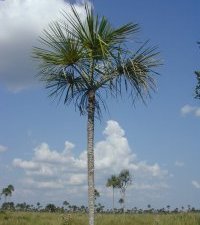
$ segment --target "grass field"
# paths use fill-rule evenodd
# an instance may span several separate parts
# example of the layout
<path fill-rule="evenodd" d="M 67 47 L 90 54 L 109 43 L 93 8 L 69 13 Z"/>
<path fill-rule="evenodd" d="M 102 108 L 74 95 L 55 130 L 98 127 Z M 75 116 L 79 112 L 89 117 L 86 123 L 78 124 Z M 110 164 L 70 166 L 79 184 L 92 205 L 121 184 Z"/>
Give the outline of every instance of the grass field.
<path fill-rule="evenodd" d="M 107 214 L 102 214 L 96 215 L 96 225 L 200 225 L 200 213 L 182 213 L 178 214 L 170 214 L 164 215 L 160 214 L 144 214 L 122 215 L 119 214 L 115 215 Z M 69 214 L 47 213 L 43 213 L 13 212 L 0 212 L 0 225 L 88 225 L 87 218 L 87 214 Z"/>

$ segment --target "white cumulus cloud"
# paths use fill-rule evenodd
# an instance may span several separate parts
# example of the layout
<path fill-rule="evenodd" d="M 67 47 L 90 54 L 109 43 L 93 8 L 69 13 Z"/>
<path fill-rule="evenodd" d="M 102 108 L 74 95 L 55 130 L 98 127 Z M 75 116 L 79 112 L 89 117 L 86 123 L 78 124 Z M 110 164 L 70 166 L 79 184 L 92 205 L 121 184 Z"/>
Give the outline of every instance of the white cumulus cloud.
<path fill-rule="evenodd" d="M 103 132 L 105 138 L 95 144 L 95 155 L 96 183 L 99 189 L 100 190 L 105 189 L 106 180 L 110 175 L 119 173 L 122 169 L 129 169 L 134 178 L 134 190 L 138 190 L 140 186 L 142 190 L 156 190 L 168 188 L 166 180 L 169 175 L 168 171 L 160 167 L 158 163 L 150 164 L 145 161 L 138 160 L 136 155 L 130 147 L 124 131 L 116 121 L 110 120 Z M 13 165 L 14 167 L 23 169 L 25 173 L 25 177 L 23 180 L 24 188 L 34 188 L 41 189 L 45 188 L 56 189 L 61 189 L 65 188 L 77 190 L 77 186 L 87 186 L 87 151 L 82 151 L 78 156 L 74 156 L 73 151 L 75 145 L 66 140 L 64 148 L 62 151 L 52 150 L 47 143 L 42 143 L 34 149 L 34 154 L 31 160 L 13 159 Z"/>
<path fill-rule="evenodd" d="M 39 168 L 39 167 L 38 163 L 37 163 L 33 161 L 29 161 L 18 159 L 17 158 L 13 160 L 13 165 L 17 167 L 19 167 L 26 170 L 35 170 Z"/>
<path fill-rule="evenodd" d="M 6 146 L 0 145 L 0 153 L 3 152 L 7 151 L 8 148 Z"/>
<path fill-rule="evenodd" d="M 64 9 L 67 13 L 70 9 L 69 4 L 63 0 L 8 0 L 4 1 L 0 1 L 0 26 L 1 30 L 0 35 L 0 81 L 4 84 L 11 90 L 15 92 L 33 85 L 36 81 L 35 74 L 36 76 L 36 67 L 33 62 L 31 58 L 32 47 L 37 45 L 36 39 L 41 35 L 41 32 L 51 21 L 56 20 L 60 17 L 60 11 Z M 79 13 L 83 16 L 83 5 L 77 2 L 75 5 Z"/>
<path fill-rule="evenodd" d="M 195 180 L 194 181 L 193 179 L 192 184 L 195 188 L 200 189 L 200 182 L 199 182 Z"/>
<path fill-rule="evenodd" d="M 180 161 L 176 160 L 178 161 L 175 161 L 174 165 L 177 167 L 183 167 L 185 165 L 184 162 Z"/>
<path fill-rule="evenodd" d="M 200 107 L 193 106 L 186 104 L 188 105 L 184 105 L 181 109 L 181 113 L 184 117 L 185 116 L 188 114 L 192 114 L 197 117 L 200 117 Z"/>

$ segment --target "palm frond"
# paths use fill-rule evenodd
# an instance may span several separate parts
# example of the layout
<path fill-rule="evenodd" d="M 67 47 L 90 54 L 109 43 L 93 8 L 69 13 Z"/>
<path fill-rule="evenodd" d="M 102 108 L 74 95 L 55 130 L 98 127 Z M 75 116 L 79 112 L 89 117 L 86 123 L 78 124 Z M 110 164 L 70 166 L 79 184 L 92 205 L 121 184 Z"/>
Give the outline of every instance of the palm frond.
<path fill-rule="evenodd" d="M 111 92 L 112 96 L 116 97 L 123 94 L 124 90 L 128 91 L 133 101 L 138 97 L 142 99 L 145 104 L 145 97 L 150 97 L 150 92 L 156 88 L 155 80 L 153 75 L 159 75 L 154 69 L 158 66 L 162 64 L 158 58 L 159 54 L 156 47 L 147 47 L 147 41 L 138 50 L 135 54 L 129 56 L 125 56 L 119 52 L 119 54 L 114 58 L 114 62 L 111 64 L 109 64 L 107 68 L 103 68 L 105 73 L 101 76 L 101 80 L 96 82 L 97 88 L 108 88 Z"/>
<path fill-rule="evenodd" d="M 69 33 L 64 33 L 64 32 L 61 28 L 58 23 L 55 23 L 50 25 L 48 30 L 44 30 L 43 33 L 43 37 L 40 37 L 39 42 L 43 45 L 47 47 L 45 48 L 35 47 L 33 48 L 33 52 L 34 58 L 38 59 L 42 61 L 42 63 L 49 64 L 58 65 L 62 65 L 66 66 L 75 64 L 79 62 L 79 60 L 84 60 L 83 54 L 83 50 L 78 40 L 74 39 Z"/>
<path fill-rule="evenodd" d="M 51 23 L 48 28 L 44 30 L 42 35 L 39 40 L 41 46 L 33 48 L 33 57 L 40 62 L 39 67 L 40 70 L 39 75 L 42 81 L 46 83 L 46 87 L 50 90 L 50 96 L 58 97 L 64 100 L 65 105 L 73 101 L 82 114 L 87 113 L 88 94 L 92 89 L 96 95 L 95 104 L 96 110 L 100 116 L 101 107 L 106 108 L 106 106 L 101 90 L 103 90 L 106 96 L 110 92 L 112 96 L 116 97 L 123 94 L 124 91 L 128 92 L 132 99 L 140 98 L 144 101 L 147 96 L 150 96 L 150 92 L 155 89 L 155 85 L 154 76 L 156 73 L 154 69 L 161 64 L 158 58 L 159 53 L 155 47 L 148 47 L 145 42 L 135 53 L 125 45 L 128 40 L 140 30 L 139 25 L 132 23 L 128 23 L 115 29 L 105 17 L 100 17 L 94 13 L 93 8 L 86 4 L 85 7 L 85 18 L 83 19 L 73 5 L 71 7 L 71 13 L 62 12 L 64 20 L 63 21 Z"/>
<path fill-rule="evenodd" d="M 119 76 L 116 80 L 119 92 L 121 93 L 121 86 L 122 84 L 121 75 L 123 75 L 124 85 L 126 90 L 130 89 L 130 94 L 133 98 L 134 99 L 136 97 L 140 97 L 145 103 L 145 97 L 149 97 L 150 95 L 150 91 L 152 90 L 154 91 L 156 86 L 155 81 L 153 74 L 159 74 L 153 70 L 155 68 L 160 65 L 161 65 L 160 61 L 158 58 L 159 52 L 155 51 L 158 49 L 155 47 L 149 47 L 145 48 L 146 44 L 146 42 L 134 55 L 126 59 L 120 63 L 117 70 L 118 70 Z"/>
<path fill-rule="evenodd" d="M 196 79 L 197 77 L 197 82 L 198 82 L 195 89 L 195 97 L 196 99 L 200 99 L 200 71 L 195 71 Z"/>

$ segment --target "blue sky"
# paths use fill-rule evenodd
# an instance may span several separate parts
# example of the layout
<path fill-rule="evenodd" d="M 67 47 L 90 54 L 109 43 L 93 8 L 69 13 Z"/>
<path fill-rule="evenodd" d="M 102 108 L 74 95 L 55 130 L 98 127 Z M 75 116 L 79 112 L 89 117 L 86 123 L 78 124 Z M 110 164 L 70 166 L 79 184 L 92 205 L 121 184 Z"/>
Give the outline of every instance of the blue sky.
<path fill-rule="evenodd" d="M 152 94 L 152 98 L 146 106 L 138 101 L 134 107 L 126 96 L 121 100 L 107 99 L 109 111 L 103 113 L 102 121 L 96 121 L 95 137 L 96 165 L 96 180 L 97 188 L 101 194 L 100 202 L 110 208 L 111 191 L 105 187 L 106 179 L 113 173 L 119 173 L 122 168 L 129 168 L 134 177 L 133 184 L 127 190 L 128 199 L 126 204 L 130 207 L 146 207 L 148 203 L 155 207 L 163 207 L 169 205 L 176 207 L 191 205 L 200 208 L 199 142 L 200 126 L 200 107 L 199 101 L 194 99 L 194 89 L 196 81 L 193 72 L 199 68 L 200 52 L 196 43 L 200 38 L 198 22 L 200 18 L 199 12 L 200 2 L 195 0 L 187 1 L 176 0 L 172 3 L 158 0 L 136 0 L 113 1 L 97 0 L 93 2 L 95 10 L 101 15 L 105 15 L 115 27 L 128 22 L 140 23 L 141 31 L 136 38 L 136 42 L 150 40 L 151 45 L 158 45 L 163 66 L 158 69 L 161 76 L 157 76 L 157 92 Z M 86 147 L 86 117 L 80 117 L 79 112 L 74 110 L 74 106 L 64 106 L 47 97 L 48 93 L 36 80 L 36 66 L 30 58 L 31 47 L 37 43 L 36 39 L 51 20 L 58 18 L 60 9 L 70 10 L 63 0 L 36 0 L 32 1 L 6 0 L 0 2 L 0 25 L 1 29 L 0 40 L 0 182 L 0 189 L 11 183 L 15 186 L 16 190 L 12 198 L 16 202 L 30 202 L 35 203 L 40 200 L 43 204 L 50 201 L 60 205 L 64 198 L 72 203 L 80 204 L 86 203 L 85 151 Z M 78 9 L 82 12 L 82 7 L 80 3 L 76 2 Z"/>

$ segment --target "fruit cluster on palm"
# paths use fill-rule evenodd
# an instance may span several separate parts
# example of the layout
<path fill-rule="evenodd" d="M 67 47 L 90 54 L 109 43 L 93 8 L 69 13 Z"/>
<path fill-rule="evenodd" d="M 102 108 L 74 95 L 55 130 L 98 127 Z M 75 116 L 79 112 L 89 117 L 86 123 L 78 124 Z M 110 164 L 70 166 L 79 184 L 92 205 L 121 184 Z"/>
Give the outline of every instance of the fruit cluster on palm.
<path fill-rule="evenodd" d="M 152 75 L 156 72 L 152 70 L 161 63 L 156 59 L 158 54 L 154 48 L 148 48 L 145 44 L 136 51 L 133 52 L 127 45 L 130 38 L 138 32 L 139 28 L 138 24 L 128 23 L 115 29 L 105 17 L 100 17 L 94 14 L 93 8 L 85 3 L 85 19 L 83 20 L 72 4 L 71 9 L 72 13 L 63 13 L 64 21 L 55 22 L 50 25 L 48 29 L 44 30 L 43 35 L 40 39 L 40 43 L 41 47 L 35 47 L 33 51 L 34 57 L 39 60 L 40 65 L 40 69 L 39 73 L 41 80 L 45 82 L 46 86 L 50 91 L 50 96 L 54 96 L 64 100 L 65 104 L 73 102 L 80 111 L 81 115 L 87 114 L 87 127 L 88 188 L 89 225 L 94 225 L 94 192 L 95 188 L 94 181 L 94 124 L 95 116 L 99 117 L 101 114 L 101 108 L 105 106 L 105 98 L 109 94 L 113 97 L 117 97 L 123 93 L 128 92 L 132 99 L 139 98 L 143 100 L 149 95 L 150 90 L 154 89 L 155 85 Z"/>

